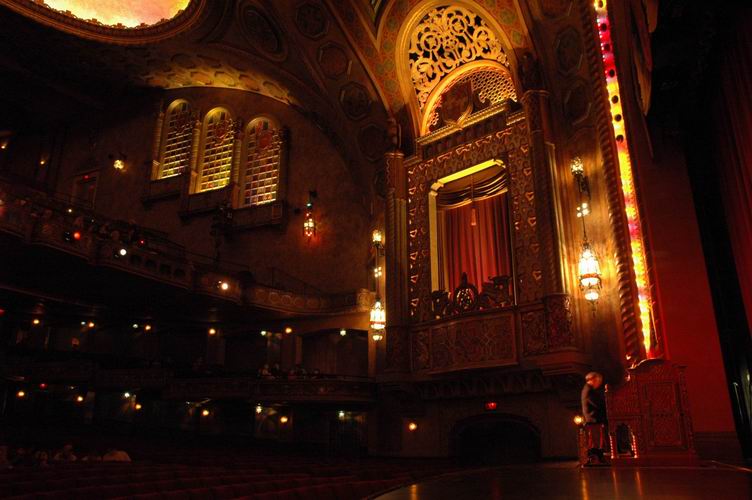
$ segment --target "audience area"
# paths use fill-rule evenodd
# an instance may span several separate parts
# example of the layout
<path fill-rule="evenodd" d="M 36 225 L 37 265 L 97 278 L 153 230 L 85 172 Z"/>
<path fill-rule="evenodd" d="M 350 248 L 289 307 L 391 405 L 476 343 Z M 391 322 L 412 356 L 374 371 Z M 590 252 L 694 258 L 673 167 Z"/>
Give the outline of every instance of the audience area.
<path fill-rule="evenodd" d="M 54 499 L 124 499 L 143 500 L 180 499 L 350 500 L 366 498 L 430 477 L 457 470 L 451 463 L 432 460 L 406 459 L 326 457 L 290 452 L 234 448 L 208 448 L 203 446 L 163 447 L 132 441 L 116 448 L 112 446 L 102 455 L 78 445 L 65 444 L 57 450 L 25 447 L 19 459 L 18 447 L 12 447 L 0 473 L 0 498 L 19 500 Z M 108 457 L 127 457 L 132 461 L 110 461 Z M 40 452 L 49 456 L 46 460 L 40 460 Z"/>

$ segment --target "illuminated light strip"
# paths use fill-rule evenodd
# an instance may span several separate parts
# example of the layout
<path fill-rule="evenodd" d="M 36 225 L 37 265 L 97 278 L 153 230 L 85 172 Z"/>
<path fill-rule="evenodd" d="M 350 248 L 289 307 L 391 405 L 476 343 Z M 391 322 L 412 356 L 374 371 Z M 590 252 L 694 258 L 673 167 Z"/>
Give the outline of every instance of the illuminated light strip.
<path fill-rule="evenodd" d="M 628 227 L 635 279 L 638 292 L 638 303 L 644 348 L 648 358 L 654 357 L 651 342 L 651 298 L 642 233 L 632 169 L 632 165 L 628 147 L 626 131 L 620 96 L 620 91 L 607 9 L 606 0 L 596 0 L 594 5 L 596 13 L 601 52 L 604 65 L 606 86 L 610 106 L 614 136 L 617 146 L 619 171 Z"/>

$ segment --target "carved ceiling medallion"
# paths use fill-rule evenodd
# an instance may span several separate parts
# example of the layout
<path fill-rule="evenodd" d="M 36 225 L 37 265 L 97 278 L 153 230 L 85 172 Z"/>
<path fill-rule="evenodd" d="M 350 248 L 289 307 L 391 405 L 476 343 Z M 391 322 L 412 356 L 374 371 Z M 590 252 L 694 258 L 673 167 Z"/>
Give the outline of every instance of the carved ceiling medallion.
<path fill-rule="evenodd" d="M 442 78 L 458 67 L 476 60 L 482 59 L 495 61 L 505 66 L 509 64 L 505 53 L 497 36 L 479 15 L 461 6 L 443 6 L 429 11 L 411 34 L 409 48 L 409 61 L 411 77 L 421 110 L 425 105 L 431 92 L 439 83 Z"/>
<path fill-rule="evenodd" d="M 296 10 L 295 23 L 302 34 L 309 38 L 314 39 L 320 38 L 326 34 L 328 27 L 328 22 L 326 14 L 319 5 L 312 3 L 305 3 Z"/>
<path fill-rule="evenodd" d="M 246 4 L 239 7 L 239 15 L 240 23 L 244 35 L 252 45 L 252 46 L 263 54 L 275 60 L 280 60 L 284 58 L 284 48 L 279 31 L 269 18 L 253 6 Z"/>

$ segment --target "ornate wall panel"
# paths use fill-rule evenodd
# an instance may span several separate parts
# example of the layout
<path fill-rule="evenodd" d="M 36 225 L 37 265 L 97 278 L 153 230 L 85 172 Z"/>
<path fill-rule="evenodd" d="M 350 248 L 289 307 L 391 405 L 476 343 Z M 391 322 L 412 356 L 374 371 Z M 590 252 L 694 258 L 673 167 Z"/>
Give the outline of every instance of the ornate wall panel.
<path fill-rule="evenodd" d="M 410 320 L 415 323 L 431 320 L 430 250 L 428 214 L 428 195 L 431 185 L 438 179 L 473 166 L 490 159 L 502 159 L 509 169 L 514 231 L 513 248 L 516 269 L 517 303 L 527 303 L 543 297 L 543 270 L 540 260 L 540 246 L 536 229 L 535 192 L 533 173 L 529 158 L 529 143 L 527 125 L 522 115 L 518 114 L 513 117 L 510 124 L 504 129 L 452 148 L 408 169 L 408 240 Z"/>
<path fill-rule="evenodd" d="M 468 316 L 449 321 L 442 321 L 413 332 L 411 342 L 413 371 L 426 371 L 430 373 L 438 373 L 466 369 L 512 365 L 517 363 L 517 354 L 515 324 L 515 312 L 508 310 L 491 314 L 481 314 Z"/>

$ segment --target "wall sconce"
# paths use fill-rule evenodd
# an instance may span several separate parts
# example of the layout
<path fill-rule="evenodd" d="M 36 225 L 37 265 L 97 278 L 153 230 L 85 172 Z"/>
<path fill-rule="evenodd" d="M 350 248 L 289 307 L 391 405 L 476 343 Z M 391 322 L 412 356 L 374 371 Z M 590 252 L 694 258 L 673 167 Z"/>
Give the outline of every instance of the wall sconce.
<path fill-rule="evenodd" d="M 111 154 L 107 157 L 113 161 L 113 167 L 116 171 L 121 172 L 125 170 L 127 157 L 124 153 L 118 153 L 117 155 Z"/>
<path fill-rule="evenodd" d="M 591 302 L 595 302 L 599 299 L 600 291 L 602 285 L 601 274 L 598 260 L 595 254 L 586 240 L 583 244 L 578 266 L 579 274 L 580 287 L 584 292 L 585 299 Z"/>
<path fill-rule="evenodd" d="M 570 165 L 570 169 L 574 177 L 578 187 L 580 194 L 586 194 L 589 200 L 591 196 L 588 178 L 584 172 L 584 164 L 581 158 L 578 156 L 572 159 Z"/>
<path fill-rule="evenodd" d="M 309 239 L 316 235 L 316 224 L 313 213 L 313 199 L 317 197 L 317 194 L 315 190 L 312 191 L 309 191 L 309 199 L 306 205 L 306 209 L 304 217 L 303 225 L 304 235 Z"/>
<path fill-rule="evenodd" d="M 374 229 L 372 233 L 372 242 L 374 246 L 378 249 L 382 248 L 383 244 L 383 235 L 382 231 L 378 229 Z"/>
<path fill-rule="evenodd" d="M 375 266 L 373 270 L 374 278 L 378 279 L 379 278 L 383 275 L 383 271 L 382 266 Z"/>
<path fill-rule="evenodd" d="M 374 332 L 372 335 L 372 338 L 374 342 L 378 342 L 382 340 L 383 339 L 383 335 L 382 334 L 378 332 Z"/>
<path fill-rule="evenodd" d="M 381 300 L 379 296 L 377 296 L 374 304 L 370 312 L 370 325 L 372 330 L 379 331 L 384 330 L 385 326 L 385 311 L 382 304 Z"/>

